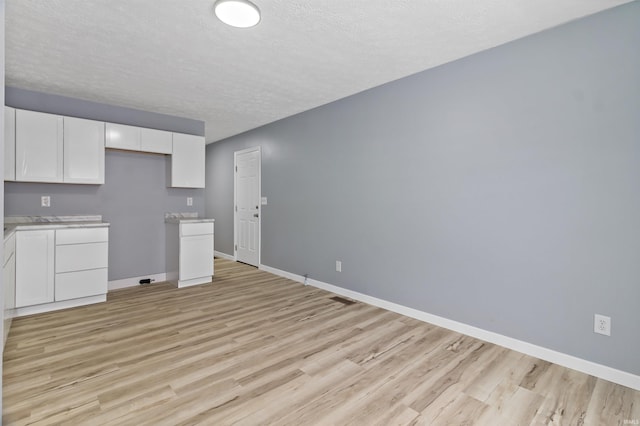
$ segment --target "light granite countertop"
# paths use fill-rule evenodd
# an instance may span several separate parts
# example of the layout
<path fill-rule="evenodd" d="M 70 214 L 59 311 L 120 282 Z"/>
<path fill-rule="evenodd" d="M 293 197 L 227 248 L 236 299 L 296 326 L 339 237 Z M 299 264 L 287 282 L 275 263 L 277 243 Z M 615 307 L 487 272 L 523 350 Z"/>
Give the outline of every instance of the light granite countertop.
<path fill-rule="evenodd" d="M 165 223 L 171 223 L 175 224 L 186 223 L 211 223 L 215 222 L 215 219 L 209 218 L 198 218 L 196 213 L 165 213 Z"/>
<path fill-rule="evenodd" d="M 111 224 L 102 221 L 102 215 L 86 215 L 84 216 L 11 216 L 5 217 L 4 228 L 4 238 L 5 240 L 18 230 L 54 229 L 73 228 L 84 228 L 107 227 Z"/>

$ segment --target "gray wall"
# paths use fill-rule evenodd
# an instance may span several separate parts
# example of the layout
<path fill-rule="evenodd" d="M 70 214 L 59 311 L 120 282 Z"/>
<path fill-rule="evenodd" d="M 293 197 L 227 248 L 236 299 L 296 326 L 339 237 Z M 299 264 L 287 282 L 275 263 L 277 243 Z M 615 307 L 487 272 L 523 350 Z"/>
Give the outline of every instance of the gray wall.
<path fill-rule="evenodd" d="M 207 163 L 206 215 L 216 219 L 216 250 L 233 254 L 233 151 L 262 145 L 262 195 L 269 198 L 262 212 L 262 264 L 340 286 L 629 372 L 640 375 L 640 185 L 640 2 L 634 2 L 359 94 L 208 146 Z M 612 337 L 593 334 L 593 313 L 612 316 Z M 334 272 L 337 259 L 343 260 L 343 273 Z"/>
<path fill-rule="evenodd" d="M 165 272 L 165 235 L 164 212 L 198 212 L 201 217 L 204 213 L 204 189 L 167 188 L 169 160 L 168 156 L 132 152 L 107 150 L 105 157 L 105 185 L 79 185 L 5 182 L 5 215 L 59 215 L 102 214 L 104 220 L 110 222 L 109 280 L 114 280 Z M 6 105 L 39 111 L 187 133 L 199 135 L 205 135 L 203 122 L 90 102 L 7 87 Z M 40 195 L 51 195 L 51 208 L 40 207 Z M 193 197 L 194 205 L 187 208 L 186 197 Z"/>

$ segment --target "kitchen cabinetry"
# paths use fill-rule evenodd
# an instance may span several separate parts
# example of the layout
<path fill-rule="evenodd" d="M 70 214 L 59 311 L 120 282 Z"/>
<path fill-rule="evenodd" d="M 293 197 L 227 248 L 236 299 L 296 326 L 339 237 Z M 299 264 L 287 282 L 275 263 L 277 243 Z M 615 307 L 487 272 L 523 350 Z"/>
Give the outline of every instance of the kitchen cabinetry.
<path fill-rule="evenodd" d="M 103 184 L 105 180 L 105 148 L 110 148 L 171 155 L 171 171 L 170 186 L 182 188 L 205 188 L 205 137 L 126 125 L 96 121 L 5 107 L 5 180 L 13 180 L 25 182 L 42 182 L 88 184 Z"/>
<path fill-rule="evenodd" d="M 173 152 L 171 160 L 171 187 L 196 188 L 205 188 L 205 141 L 204 137 L 192 135 L 173 133 Z"/>
<path fill-rule="evenodd" d="M 109 148 L 166 154 L 172 154 L 172 133 L 165 131 L 111 123 L 106 123 L 106 136 L 105 147 Z"/>
<path fill-rule="evenodd" d="M 104 184 L 104 122 L 67 117 L 24 110 L 15 110 L 15 181 L 96 184 Z"/>
<path fill-rule="evenodd" d="M 172 154 L 173 150 L 173 135 L 171 132 L 153 129 L 141 128 L 140 137 L 140 147 L 141 151 L 148 152 L 166 154 Z"/>
<path fill-rule="evenodd" d="M 74 299 L 107 293 L 108 249 L 108 228 L 94 228 L 92 229 L 69 229 L 56 231 L 55 270 L 55 301 Z"/>
<path fill-rule="evenodd" d="M 16 283 L 15 304 L 16 308 L 52 302 L 54 301 L 54 258 L 55 230 L 50 230 L 16 231 Z"/>
<path fill-rule="evenodd" d="M 15 181 L 15 109 L 10 107 L 5 106 L 4 113 L 4 152 L 5 156 L 4 161 L 4 181 Z"/>
<path fill-rule="evenodd" d="M 31 182 L 63 182 L 63 117 L 56 115 L 24 110 L 16 110 L 16 156 L 16 180 Z"/>
<path fill-rule="evenodd" d="M 105 147 L 109 148 L 140 151 L 140 128 L 138 127 L 118 124 L 110 123 L 106 123 L 106 134 Z"/>
<path fill-rule="evenodd" d="M 16 241 L 15 255 L 16 265 L 15 296 L 15 314 L 25 315 L 69 307 L 105 301 L 108 283 L 108 230 L 106 226 L 71 228 L 58 226 L 58 229 L 34 230 L 19 230 L 15 231 Z"/>
<path fill-rule="evenodd" d="M 64 116 L 64 168 L 63 181 L 67 183 L 104 184 L 104 171 L 105 161 L 104 157 L 105 133 L 105 123 L 96 121 Z"/>
<path fill-rule="evenodd" d="M 184 287 L 211 282 L 214 271 L 214 224 L 212 220 L 200 221 L 182 221 L 167 224 L 167 257 L 166 262 L 168 270 L 167 275 L 168 280 L 177 282 L 177 287 Z"/>
<path fill-rule="evenodd" d="M 4 289 L 4 337 L 3 344 L 6 343 L 7 338 L 13 316 L 13 310 L 15 307 L 15 274 L 16 270 L 15 255 L 15 234 L 12 234 L 4 243 L 3 283 Z"/>

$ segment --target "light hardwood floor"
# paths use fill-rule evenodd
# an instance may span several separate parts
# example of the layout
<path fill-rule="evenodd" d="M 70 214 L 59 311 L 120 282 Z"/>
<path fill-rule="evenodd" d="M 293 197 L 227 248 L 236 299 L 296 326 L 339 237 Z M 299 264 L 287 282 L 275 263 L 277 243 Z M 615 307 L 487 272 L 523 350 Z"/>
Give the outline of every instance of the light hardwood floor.
<path fill-rule="evenodd" d="M 335 295 L 229 261 L 217 260 L 214 283 L 179 290 L 163 283 L 110 293 L 108 303 L 15 319 L 4 354 L 4 424 L 171 425 L 195 424 L 364 425 L 444 424 L 515 425 L 541 424 L 564 425 L 612 425 L 637 424 L 640 419 L 640 392 L 636 391 L 362 303 L 347 305 L 331 299 Z"/>

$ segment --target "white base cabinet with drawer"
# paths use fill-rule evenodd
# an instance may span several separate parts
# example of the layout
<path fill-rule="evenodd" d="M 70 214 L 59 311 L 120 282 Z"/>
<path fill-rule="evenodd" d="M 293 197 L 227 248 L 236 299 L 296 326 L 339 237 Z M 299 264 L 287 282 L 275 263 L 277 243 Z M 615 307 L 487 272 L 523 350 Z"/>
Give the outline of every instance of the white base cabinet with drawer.
<path fill-rule="evenodd" d="M 55 300 L 60 301 L 98 295 L 107 293 L 108 273 L 108 228 L 96 228 L 94 229 L 69 229 L 56 231 L 55 290 Z"/>
<path fill-rule="evenodd" d="M 214 222 L 197 223 L 181 222 L 167 224 L 167 255 L 166 264 L 168 269 L 167 279 L 176 283 L 178 287 L 184 287 L 211 282 L 214 274 Z"/>
<path fill-rule="evenodd" d="M 108 274 L 108 227 L 93 228 L 62 229 L 52 230 L 32 230 L 16 231 L 16 248 L 15 315 L 20 316 L 106 301 Z"/>

